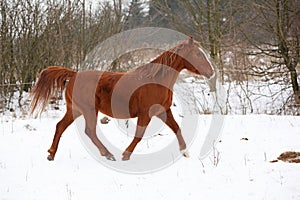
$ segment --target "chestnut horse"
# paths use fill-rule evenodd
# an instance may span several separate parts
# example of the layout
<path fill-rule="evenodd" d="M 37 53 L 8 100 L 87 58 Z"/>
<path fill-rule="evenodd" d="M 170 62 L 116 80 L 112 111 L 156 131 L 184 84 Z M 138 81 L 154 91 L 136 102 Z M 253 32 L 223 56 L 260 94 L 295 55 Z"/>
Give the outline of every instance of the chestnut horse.
<path fill-rule="evenodd" d="M 173 87 L 177 79 L 180 72 L 185 69 L 196 74 L 205 76 L 208 79 L 213 76 L 214 72 L 210 62 L 205 54 L 201 49 L 199 43 L 194 41 L 191 36 L 187 41 L 184 41 L 170 50 L 164 52 L 151 62 L 141 66 L 130 72 L 125 73 L 91 70 L 76 72 L 66 68 L 53 66 L 44 69 L 39 75 L 38 80 L 31 91 L 32 100 L 31 105 L 31 113 L 38 108 L 42 112 L 47 104 L 50 97 L 57 91 L 62 91 L 67 83 L 65 92 L 66 106 L 66 112 L 63 118 L 57 124 L 53 142 L 49 150 L 48 160 L 54 160 L 57 150 L 60 138 L 65 129 L 79 116 L 83 115 L 86 123 L 85 132 L 99 150 L 101 155 L 106 157 L 109 160 L 115 160 L 114 156 L 108 150 L 97 137 L 96 132 L 97 117 L 99 111 L 111 117 L 120 119 L 133 118 L 137 117 L 137 124 L 135 136 L 130 144 L 126 149 L 123 154 L 122 160 L 129 160 L 132 153 L 137 145 L 141 140 L 150 121 L 153 116 L 160 118 L 176 135 L 179 145 L 179 149 L 185 156 L 186 144 L 182 135 L 181 130 L 174 118 L 170 107 L 172 103 Z"/>

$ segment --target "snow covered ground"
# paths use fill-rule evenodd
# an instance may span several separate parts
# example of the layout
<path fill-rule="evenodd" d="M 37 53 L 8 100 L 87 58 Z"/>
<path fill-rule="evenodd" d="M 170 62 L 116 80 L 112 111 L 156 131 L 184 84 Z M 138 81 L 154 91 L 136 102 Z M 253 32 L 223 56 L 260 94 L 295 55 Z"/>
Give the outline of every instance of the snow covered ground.
<path fill-rule="evenodd" d="M 52 141 L 56 124 L 63 115 L 63 111 L 55 111 L 44 114 L 41 119 L 22 118 L 5 115 L 0 116 L 0 199 L 115 199 L 209 199 L 300 199 L 300 164 L 278 162 L 270 163 L 285 151 L 300 151 L 300 117 L 291 116 L 245 115 L 226 116 L 221 136 L 211 155 L 203 160 L 199 160 L 198 156 L 201 148 L 203 136 L 208 124 L 209 115 L 201 115 L 203 130 L 198 132 L 198 136 L 190 148 L 191 158 L 182 158 L 169 167 L 156 172 L 140 175 L 135 175 L 117 172 L 100 164 L 85 150 L 76 132 L 76 128 L 73 124 L 67 129 L 61 140 L 55 161 L 49 162 L 46 158 L 48 149 Z M 120 131 L 113 128 L 112 121 L 107 125 L 100 125 L 106 133 Z M 149 148 L 141 142 L 140 148 Z M 167 133 L 168 129 L 163 129 L 162 133 Z M 132 160 L 127 162 L 134 162 L 134 156 Z M 162 134 L 161 138 L 166 137 Z"/>

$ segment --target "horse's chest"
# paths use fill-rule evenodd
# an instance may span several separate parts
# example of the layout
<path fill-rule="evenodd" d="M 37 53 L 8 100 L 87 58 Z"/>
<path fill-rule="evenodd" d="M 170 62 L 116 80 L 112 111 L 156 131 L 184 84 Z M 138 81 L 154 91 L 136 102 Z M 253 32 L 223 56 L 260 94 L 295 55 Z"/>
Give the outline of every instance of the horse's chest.
<path fill-rule="evenodd" d="M 171 106 L 172 98 L 172 91 L 162 86 L 158 85 L 146 85 L 146 86 L 139 88 L 134 94 L 133 92 L 132 100 L 132 104 L 134 104 L 139 105 L 139 109 L 150 110 L 154 105 L 158 105 L 165 108 L 169 108 Z"/>

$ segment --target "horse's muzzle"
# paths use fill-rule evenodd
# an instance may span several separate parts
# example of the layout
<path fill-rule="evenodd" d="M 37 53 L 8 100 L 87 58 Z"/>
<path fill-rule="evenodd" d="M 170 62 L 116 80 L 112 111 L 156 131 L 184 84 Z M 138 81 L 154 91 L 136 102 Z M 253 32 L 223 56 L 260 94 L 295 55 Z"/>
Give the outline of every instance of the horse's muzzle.
<path fill-rule="evenodd" d="M 207 81 L 208 84 L 210 89 L 210 92 L 216 92 L 216 84 L 217 76 L 215 72 L 214 74 L 209 77 Z"/>

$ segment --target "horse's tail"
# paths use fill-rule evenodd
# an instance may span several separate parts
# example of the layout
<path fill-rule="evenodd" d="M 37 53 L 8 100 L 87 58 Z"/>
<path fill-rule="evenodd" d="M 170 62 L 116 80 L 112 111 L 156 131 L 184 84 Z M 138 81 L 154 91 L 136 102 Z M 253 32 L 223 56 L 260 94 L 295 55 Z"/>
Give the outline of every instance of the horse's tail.
<path fill-rule="evenodd" d="M 37 108 L 39 109 L 39 114 L 43 113 L 42 112 L 45 108 L 50 98 L 53 94 L 54 92 L 59 91 L 57 92 L 62 92 L 65 86 L 66 80 L 67 80 L 76 75 L 76 72 L 66 68 L 60 67 L 52 66 L 40 71 L 42 72 L 38 75 L 38 79 L 37 81 L 33 87 L 30 93 L 30 96 L 32 99 L 30 107 L 31 113 L 32 115 Z"/>

